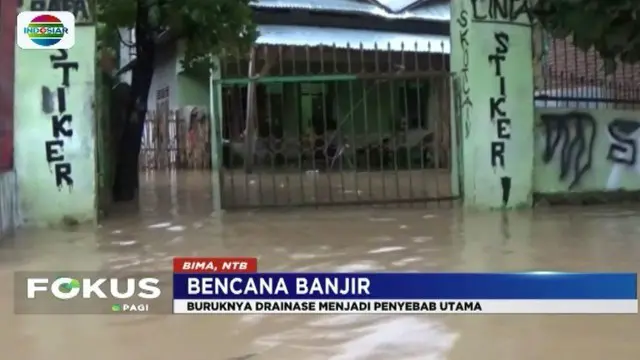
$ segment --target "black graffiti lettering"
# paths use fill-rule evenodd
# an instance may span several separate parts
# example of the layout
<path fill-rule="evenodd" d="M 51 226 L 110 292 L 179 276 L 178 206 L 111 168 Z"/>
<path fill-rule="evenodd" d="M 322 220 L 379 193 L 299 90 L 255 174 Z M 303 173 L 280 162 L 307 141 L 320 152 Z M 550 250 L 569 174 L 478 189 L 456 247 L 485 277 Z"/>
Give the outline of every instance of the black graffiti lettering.
<path fill-rule="evenodd" d="M 464 30 L 462 31 L 460 31 L 460 43 L 463 48 L 465 48 L 469 46 L 469 43 L 467 38 L 468 32 L 468 28 L 464 28 Z"/>
<path fill-rule="evenodd" d="M 76 19 L 76 22 L 86 22 L 91 21 L 87 0 L 31 0 L 30 9 L 32 11 L 68 11 L 73 13 Z"/>
<path fill-rule="evenodd" d="M 472 5 L 472 13 L 473 19 L 477 21 L 479 20 L 483 20 L 487 19 L 487 15 L 485 14 L 480 14 L 478 7 L 478 0 L 473 0 L 471 1 Z"/>
<path fill-rule="evenodd" d="M 67 112 L 67 103 L 66 92 L 70 85 L 70 70 L 73 69 L 77 71 L 80 68 L 78 62 L 68 61 L 69 57 L 67 50 L 60 50 L 50 56 L 53 70 L 62 69 L 62 84 L 57 89 L 57 114 L 51 116 L 52 135 L 56 140 L 45 141 L 46 157 L 48 163 L 54 163 L 56 185 L 60 190 L 64 184 L 71 189 L 73 185 L 72 172 L 72 165 L 68 162 L 62 162 L 65 160 L 64 151 L 64 140 L 60 138 L 69 138 L 73 136 L 73 115 Z M 52 91 L 47 87 L 43 85 L 43 110 L 48 113 L 53 112 L 53 107 L 51 103 Z M 52 6 L 66 6 L 74 1 L 68 0 L 64 0 Z"/>
<path fill-rule="evenodd" d="M 53 135 L 56 139 L 62 136 L 67 137 L 71 137 L 73 134 L 73 130 L 71 127 L 72 119 L 72 115 L 68 114 L 65 114 L 60 116 L 56 115 L 52 116 L 52 125 Z M 68 124 L 68 128 L 64 126 Z"/>
<path fill-rule="evenodd" d="M 57 51 L 61 54 L 57 55 L 50 55 L 50 62 L 54 63 L 52 62 L 64 61 L 68 59 L 68 54 L 67 50 L 61 49 L 60 49 Z"/>
<path fill-rule="evenodd" d="M 79 66 L 80 65 L 76 62 L 54 62 L 52 65 L 53 69 L 60 69 L 60 67 L 63 71 L 62 85 L 66 87 L 70 86 L 69 85 L 69 71 L 72 69 L 78 72 Z"/>
<path fill-rule="evenodd" d="M 637 143 L 640 132 L 640 122 L 635 120 L 619 119 L 615 119 L 608 125 L 607 129 L 612 141 L 607 154 L 607 159 L 615 163 L 632 166 L 636 164 L 638 155 Z"/>
<path fill-rule="evenodd" d="M 506 112 L 500 107 L 505 104 L 506 98 L 504 97 L 496 98 L 491 96 L 490 101 L 490 115 L 491 119 L 493 119 L 499 116 L 502 117 L 506 116 Z"/>
<path fill-rule="evenodd" d="M 493 64 L 495 68 L 494 74 L 498 81 L 499 96 L 489 97 L 489 101 L 490 119 L 495 125 L 496 136 L 498 140 L 491 143 L 491 163 L 493 167 L 499 166 L 504 169 L 505 165 L 505 157 L 506 145 L 505 140 L 511 140 L 511 119 L 507 116 L 507 112 L 504 108 L 507 101 L 506 80 L 502 73 L 502 63 L 506 61 L 508 50 L 508 36 L 502 32 L 496 32 L 494 35 L 494 40 L 496 44 L 495 53 L 488 56 L 489 62 Z"/>
<path fill-rule="evenodd" d="M 500 139 L 506 140 L 511 138 L 510 130 L 511 128 L 511 120 L 508 118 L 499 118 L 501 119 L 497 119 L 496 123 L 497 131 L 497 137 Z"/>
<path fill-rule="evenodd" d="M 59 113 L 65 113 L 66 111 L 66 95 L 65 90 L 63 87 L 59 87 L 57 90 L 58 109 Z"/>
<path fill-rule="evenodd" d="M 503 207 L 507 205 L 509 201 L 511 188 L 511 178 L 509 177 L 501 177 L 502 198 Z"/>
<path fill-rule="evenodd" d="M 505 151 L 505 143 L 502 141 L 493 141 L 491 144 L 491 164 L 493 168 L 499 166 L 504 168 L 505 164 L 505 159 L 504 155 Z"/>
<path fill-rule="evenodd" d="M 529 9 L 530 8 L 528 0 L 471 0 L 472 6 L 472 17 L 474 22 L 494 22 L 512 23 L 517 22 L 531 24 L 532 18 Z M 490 2 L 488 6 L 484 11 L 481 10 L 479 4 L 486 1 Z"/>
<path fill-rule="evenodd" d="M 463 28 L 466 28 L 468 25 L 468 12 L 464 9 L 463 8 L 457 20 L 458 24 Z"/>
<path fill-rule="evenodd" d="M 53 98 L 51 90 L 46 86 L 42 86 L 41 88 L 42 102 L 42 110 L 45 114 L 49 114 L 53 113 L 54 109 Z"/>
<path fill-rule="evenodd" d="M 467 10 L 462 9 L 456 21 L 461 28 L 459 34 L 460 44 L 463 52 L 462 60 L 461 79 L 459 89 L 461 91 L 460 114 L 467 114 L 464 118 L 464 134 L 466 139 L 470 134 L 470 127 L 469 110 L 473 105 L 470 97 L 469 74 L 469 43 L 467 35 L 469 31 L 468 27 L 469 23 L 468 18 L 469 14 Z"/>
<path fill-rule="evenodd" d="M 47 162 L 51 163 L 52 162 L 64 161 L 64 155 L 62 154 L 64 143 L 62 140 L 50 140 L 45 142 L 46 158 Z"/>
<path fill-rule="evenodd" d="M 502 32 L 498 32 L 494 34 L 494 37 L 498 45 L 496 48 L 496 54 L 505 54 L 508 52 L 509 44 L 509 35 L 506 33 Z"/>
<path fill-rule="evenodd" d="M 72 168 L 70 163 L 58 163 L 54 166 L 56 186 L 60 189 L 65 185 L 72 189 L 74 182 L 71 176 L 72 174 Z"/>
<path fill-rule="evenodd" d="M 541 115 L 541 121 L 543 125 L 545 133 L 545 145 L 543 155 L 543 160 L 545 164 L 549 164 L 558 153 L 560 172 L 559 179 L 564 182 L 569 176 L 569 190 L 578 185 L 583 176 L 590 170 L 592 163 L 593 152 L 597 129 L 595 120 L 589 113 L 579 112 L 570 112 L 562 114 L 545 114 Z"/>
<path fill-rule="evenodd" d="M 502 70 L 501 66 L 502 62 L 506 60 L 506 56 L 502 55 L 494 54 L 490 54 L 492 55 L 488 55 L 488 58 L 489 62 L 494 64 L 495 66 L 495 76 L 501 76 L 502 74 Z"/>

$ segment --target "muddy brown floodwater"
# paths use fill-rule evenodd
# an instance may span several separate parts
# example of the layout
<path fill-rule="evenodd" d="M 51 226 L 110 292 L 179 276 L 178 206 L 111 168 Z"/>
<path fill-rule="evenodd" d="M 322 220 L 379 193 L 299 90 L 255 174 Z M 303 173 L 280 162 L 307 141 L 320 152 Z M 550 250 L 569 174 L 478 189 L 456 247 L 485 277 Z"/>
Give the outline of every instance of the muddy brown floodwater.
<path fill-rule="evenodd" d="M 557 315 L 403 316 L 354 315 L 292 316 L 46 316 L 40 315 L 20 316 L 12 314 L 12 272 L 19 270 L 86 270 L 109 269 L 170 270 L 172 256 L 258 256 L 261 270 L 296 271 L 497 271 L 555 270 L 578 271 L 637 271 L 640 267 L 640 212 L 637 207 L 541 209 L 504 216 L 500 214 L 463 214 L 457 209 L 420 208 L 390 209 L 363 208 L 355 209 L 340 208 L 268 212 L 227 213 L 222 219 L 210 217 L 209 178 L 196 172 L 169 177 L 159 175 L 143 177 L 140 212 L 126 211 L 112 217 L 96 231 L 90 229 L 22 231 L 14 241 L 4 244 L 0 252 L 0 346 L 3 360 L 360 360 L 519 360 L 564 359 L 589 360 L 640 360 L 640 319 L 635 315 L 561 316 Z"/>

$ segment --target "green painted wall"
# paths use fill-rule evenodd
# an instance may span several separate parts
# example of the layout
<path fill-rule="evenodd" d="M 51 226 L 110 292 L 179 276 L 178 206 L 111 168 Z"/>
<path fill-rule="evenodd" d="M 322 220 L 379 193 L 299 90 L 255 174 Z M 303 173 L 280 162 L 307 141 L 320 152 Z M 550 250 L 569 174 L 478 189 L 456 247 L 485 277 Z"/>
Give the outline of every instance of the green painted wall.
<path fill-rule="evenodd" d="M 296 106 L 285 106 L 282 108 L 283 116 L 283 120 L 282 124 L 285 137 L 293 137 L 298 136 L 299 132 L 304 130 L 299 129 L 300 125 L 299 119 L 301 116 L 300 108 Z M 300 89 L 299 84 L 293 83 L 283 83 L 282 88 L 283 104 L 300 104 Z"/>
<path fill-rule="evenodd" d="M 398 84 L 385 83 L 376 85 L 373 81 L 366 83 L 360 80 L 341 82 L 334 87 L 335 94 L 334 111 L 341 132 L 347 136 L 351 134 L 389 134 L 393 129 L 396 122 L 400 116 L 399 112 L 400 108 L 398 96 L 399 92 Z"/>
<path fill-rule="evenodd" d="M 598 109 L 536 109 L 534 188 L 536 192 L 545 194 L 614 191 L 620 190 L 633 191 L 640 190 L 640 116 L 640 112 L 633 111 Z"/>
<path fill-rule="evenodd" d="M 312 127 L 312 94 L 320 98 L 324 95 L 327 99 L 327 105 L 333 108 L 326 108 L 322 115 L 324 122 L 334 121 L 342 133 L 346 136 L 353 134 L 359 135 L 368 134 L 375 135 L 384 134 L 389 135 L 399 124 L 402 116 L 401 111 L 406 105 L 402 103 L 400 96 L 405 85 L 401 82 L 377 84 L 372 81 L 353 80 L 327 83 L 284 83 L 280 87 L 284 97 L 284 104 L 299 104 L 299 108 L 295 106 L 287 106 L 283 109 L 284 115 L 284 127 L 293 134 L 297 134 L 298 117 L 303 127 L 302 132 Z M 432 123 L 429 119 L 427 98 L 430 94 L 425 90 L 422 95 L 426 99 L 417 105 L 421 108 L 421 117 L 425 125 Z M 421 85 L 424 89 L 428 88 L 427 83 L 422 80 Z M 276 88 L 276 84 L 269 87 Z"/>
<path fill-rule="evenodd" d="M 531 29 L 526 13 L 502 18 L 498 11 L 489 11 L 492 1 L 477 1 L 473 10 L 471 0 L 452 0 L 451 17 L 451 69 L 459 80 L 457 97 L 461 104 L 456 114 L 452 114 L 452 124 L 458 123 L 461 134 L 461 149 L 462 193 L 465 206 L 469 208 L 484 209 L 514 208 L 531 206 L 533 185 L 533 150 L 534 146 L 532 133 L 534 122 L 533 95 L 533 71 L 531 66 L 522 66 L 532 62 Z M 512 7 L 518 10 L 525 0 L 514 0 Z"/>
<path fill-rule="evenodd" d="M 16 64 L 20 64 L 15 79 L 15 109 L 15 163 L 23 215 L 28 225 L 58 225 L 62 223 L 92 221 L 96 219 L 96 176 L 94 103 L 95 81 L 95 27 L 90 25 L 76 26 L 76 45 L 65 53 L 57 50 L 24 50 L 16 48 Z M 69 115 L 71 119 L 59 134 L 54 133 L 53 116 Z M 64 76 L 63 66 L 77 65 L 77 69 L 68 68 L 68 86 L 63 83 Z M 64 93 L 66 101 L 66 111 L 60 108 L 60 92 Z M 59 175 L 67 172 L 68 178 Z"/>
<path fill-rule="evenodd" d="M 209 106 L 209 89 L 207 84 L 208 79 L 199 79 L 191 75 L 184 72 L 182 72 L 177 75 L 177 107 L 180 108 L 186 106 L 200 106 L 208 108 Z"/>

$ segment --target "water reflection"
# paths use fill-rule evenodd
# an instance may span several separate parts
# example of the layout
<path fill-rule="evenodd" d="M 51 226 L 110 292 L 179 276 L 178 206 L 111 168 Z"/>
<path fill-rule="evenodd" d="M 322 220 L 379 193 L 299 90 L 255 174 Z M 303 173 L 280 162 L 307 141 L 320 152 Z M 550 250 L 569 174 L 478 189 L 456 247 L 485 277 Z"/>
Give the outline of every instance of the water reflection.
<path fill-rule="evenodd" d="M 182 358 L 193 360 L 315 360 L 440 360 L 517 360 L 562 359 L 600 360 L 604 358 L 637 359 L 640 349 L 636 338 L 640 325 L 637 316 L 408 316 L 352 315 L 330 316 L 146 316 L 124 317 L 96 316 L 11 316 L 11 271 L 56 269 L 85 270 L 170 270 L 172 256 L 258 256 L 260 270 L 295 271 L 510 271 L 537 270 L 598 271 L 638 271 L 640 254 L 640 214 L 635 208 L 570 208 L 508 214 L 464 214 L 454 209 L 330 209 L 290 211 L 285 213 L 251 212 L 228 214 L 222 218 L 209 216 L 208 177 L 194 172 L 173 177 L 146 177 L 141 194 L 143 201 L 140 211 L 129 209 L 105 223 L 98 231 L 79 227 L 73 231 L 33 230 L 22 232 L 16 240 L 0 248 L 0 282 L 5 290 L 0 296 L 1 344 L 7 359 L 48 360 L 82 360 L 89 359 L 160 360 Z"/>

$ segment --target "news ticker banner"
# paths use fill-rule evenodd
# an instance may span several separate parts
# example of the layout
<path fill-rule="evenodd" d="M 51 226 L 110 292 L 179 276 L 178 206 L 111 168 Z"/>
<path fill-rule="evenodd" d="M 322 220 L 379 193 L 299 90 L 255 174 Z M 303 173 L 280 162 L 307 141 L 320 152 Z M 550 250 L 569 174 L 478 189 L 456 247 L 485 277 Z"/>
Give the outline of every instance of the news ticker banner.
<path fill-rule="evenodd" d="M 179 258 L 174 260 L 173 293 L 173 311 L 177 314 L 339 314 L 362 313 L 411 314 L 432 313 L 491 314 L 636 314 L 638 310 L 637 287 L 637 273 L 569 273 L 547 272 L 510 273 L 257 273 L 257 261 L 253 259 L 243 264 L 222 262 L 216 258 Z"/>
<path fill-rule="evenodd" d="M 553 313 L 576 314 L 638 313 L 637 275 L 629 273 L 519 273 L 515 274 L 459 273 L 257 273 L 257 260 L 253 258 L 175 258 L 173 273 L 132 273 L 115 275 L 103 272 L 20 272 L 15 274 L 15 312 L 19 314 L 233 314 L 341 314 L 364 313 L 405 314 L 439 313 L 530 314 Z"/>

